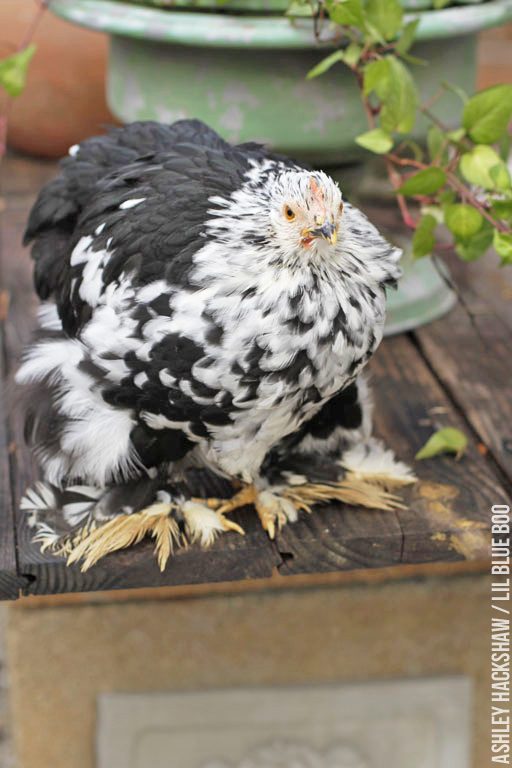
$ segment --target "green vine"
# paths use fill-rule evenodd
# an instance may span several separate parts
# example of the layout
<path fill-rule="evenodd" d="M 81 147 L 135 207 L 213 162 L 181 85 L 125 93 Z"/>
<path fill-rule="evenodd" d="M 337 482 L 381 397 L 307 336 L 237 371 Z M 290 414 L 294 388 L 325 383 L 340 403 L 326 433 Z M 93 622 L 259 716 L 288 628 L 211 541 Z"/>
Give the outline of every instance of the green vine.
<path fill-rule="evenodd" d="M 320 76 L 337 64 L 347 66 L 356 78 L 368 124 L 368 130 L 356 138 L 357 144 L 369 151 L 382 156 L 405 224 L 415 231 L 412 240 L 414 257 L 423 257 L 447 245 L 439 243 L 438 232 L 442 225 L 451 233 L 451 243 L 460 257 L 467 261 L 476 260 L 493 246 L 504 264 L 512 264 L 512 180 L 506 163 L 510 149 L 509 125 L 512 115 L 512 85 L 497 85 L 478 92 L 470 98 L 460 88 L 443 83 L 427 104 L 422 104 L 410 67 L 427 63 L 409 54 L 420 19 L 406 20 L 399 0 L 295 0 L 289 4 L 288 16 L 313 16 L 318 36 L 326 24 L 333 25 L 337 50 L 321 60 L 308 74 L 309 79 Z M 454 90 L 462 101 L 460 127 L 449 130 L 435 115 L 435 105 L 447 90 Z M 419 113 L 430 122 L 425 148 L 413 141 L 410 136 Z M 418 204 L 413 213 L 410 208 L 411 200 Z M 440 8 L 447 3 L 440 1 L 435 6 Z"/>

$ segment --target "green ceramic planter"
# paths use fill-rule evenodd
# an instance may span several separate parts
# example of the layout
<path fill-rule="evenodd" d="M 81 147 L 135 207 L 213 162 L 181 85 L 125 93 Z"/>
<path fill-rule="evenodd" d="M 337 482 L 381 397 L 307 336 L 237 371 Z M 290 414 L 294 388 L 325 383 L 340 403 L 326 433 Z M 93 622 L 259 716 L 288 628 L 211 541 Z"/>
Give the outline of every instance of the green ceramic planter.
<path fill-rule="evenodd" d="M 288 0 L 227 0 L 217 12 L 212 12 L 216 0 L 173 0 L 152 0 L 146 1 L 161 8 L 104 0 L 51 0 L 51 10 L 70 21 L 111 34 L 111 48 L 107 87 L 109 107 L 121 120 L 152 119 L 169 122 L 186 117 L 199 117 L 232 142 L 258 140 L 283 153 L 323 166 L 340 166 L 361 156 L 353 139 L 367 128 L 357 88 L 351 74 L 340 66 L 310 82 L 304 76 L 329 50 L 329 42 L 317 43 L 310 19 L 288 20 L 281 13 Z M 445 79 L 471 92 L 474 88 L 476 64 L 476 33 L 482 29 L 502 24 L 512 17 L 512 0 L 494 0 L 463 6 L 454 6 L 440 11 L 424 10 L 410 15 L 420 17 L 414 53 L 430 63 L 414 70 L 423 97 L 431 96 Z M 399 291 L 390 297 L 388 332 L 406 330 L 443 314 L 453 304 L 454 298 L 428 260 L 413 264 L 405 260 L 406 274 Z M 460 101 L 451 93 L 435 106 L 440 118 L 448 125 L 456 125 L 460 115 Z M 433 0 L 402 0 L 406 8 L 426 8 Z M 425 124 L 417 124 L 417 139 L 425 135 Z"/>
<path fill-rule="evenodd" d="M 52 0 L 51 9 L 69 20 L 111 33 L 111 51 L 107 86 L 109 106 L 122 121 L 151 118 L 166 121 L 184 117 L 200 117 L 231 141 L 261 140 L 279 151 L 323 165 L 343 163 L 357 155 L 354 137 L 367 129 L 354 77 L 340 65 L 315 81 L 306 81 L 305 75 L 323 56 L 322 48 L 315 39 L 310 19 L 289 20 L 281 15 L 231 15 L 224 12 L 165 10 L 106 0 Z M 501 23 L 512 16 L 512 0 L 493 0 L 484 4 L 421 12 L 415 54 L 429 61 L 428 67 L 416 67 L 415 72 L 422 93 L 426 96 L 435 92 L 439 83 L 447 79 L 467 90 L 473 90 L 475 74 L 475 32 L 484 27 Z M 438 105 L 440 118 L 453 125 L 460 114 L 460 102 L 450 94 Z M 283 0 L 268 0 L 273 7 L 281 6 Z M 417 135 L 423 135 L 426 126 L 418 124 Z M 195 0 L 203 5 L 214 0 Z M 259 0 L 258 6 L 264 7 L 266 0 Z"/>
<path fill-rule="evenodd" d="M 206 9 L 229 12 L 260 13 L 276 13 L 283 14 L 289 8 L 289 0 L 126 0 L 133 4 L 169 9 L 180 9 L 197 10 Z M 401 4 L 405 9 L 414 10 L 433 8 L 434 4 L 433 0 L 402 0 Z M 455 4 L 481 3 L 485 0 L 455 0 Z"/>
<path fill-rule="evenodd" d="M 388 295 L 385 334 L 387 336 L 408 331 L 442 317 L 456 304 L 456 297 L 454 292 L 450 290 L 445 281 L 438 272 L 429 258 L 414 261 L 411 254 L 411 241 L 405 236 L 392 238 L 403 249 L 404 253 L 401 262 L 403 274 L 397 291 L 390 291 Z"/>

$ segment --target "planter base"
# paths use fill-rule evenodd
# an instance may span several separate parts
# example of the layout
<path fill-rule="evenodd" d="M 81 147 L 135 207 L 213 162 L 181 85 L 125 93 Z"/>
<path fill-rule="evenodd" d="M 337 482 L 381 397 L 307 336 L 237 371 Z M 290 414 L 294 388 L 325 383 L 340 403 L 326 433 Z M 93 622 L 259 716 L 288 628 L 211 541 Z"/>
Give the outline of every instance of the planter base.
<path fill-rule="evenodd" d="M 389 336 L 411 330 L 441 317 L 454 307 L 456 300 L 456 295 L 448 286 L 437 270 L 431 259 L 427 258 L 412 262 L 406 253 L 404 257 L 404 274 L 397 291 L 390 291 L 388 295 L 387 318 L 384 335 Z M 400 243 L 401 247 L 406 248 L 405 244 Z"/>

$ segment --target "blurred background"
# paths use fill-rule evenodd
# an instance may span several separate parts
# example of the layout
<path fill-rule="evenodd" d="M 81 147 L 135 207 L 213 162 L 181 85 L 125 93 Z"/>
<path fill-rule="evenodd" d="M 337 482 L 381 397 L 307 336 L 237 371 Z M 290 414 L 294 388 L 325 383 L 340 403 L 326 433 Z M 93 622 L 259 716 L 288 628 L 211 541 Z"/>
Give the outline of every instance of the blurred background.
<path fill-rule="evenodd" d="M 62 20 L 51 13 L 45 13 L 34 37 L 37 53 L 29 69 L 27 87 L 14 103 L 10 114 L 8 135 L 9 145 L 12 149 L 35 156 L 53 158 L 62 156 L 71 145 L 100 130 L 103 125 L 115 122 L 107 106 L 105 96 L 105 79 L 108 51 L 108 35 L 82 28 Z M 497 83 L 512 82 L 512 24 L 479 33 L 478 41 L 478 64 L 477 87 L 482 88 Z M 33 19 L 35 6 L 33 0 L 2 0 L 0 7 L 0 55 L 13 53 Z"/>

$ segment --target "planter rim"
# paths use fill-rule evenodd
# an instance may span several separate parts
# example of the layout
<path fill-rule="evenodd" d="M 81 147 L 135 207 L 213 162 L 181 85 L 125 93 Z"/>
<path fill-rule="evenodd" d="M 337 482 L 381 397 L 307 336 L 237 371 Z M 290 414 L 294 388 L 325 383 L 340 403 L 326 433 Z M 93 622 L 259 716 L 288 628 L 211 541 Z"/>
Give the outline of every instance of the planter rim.
<path fill-rule="evenodd" d="M 199 47 L 282 49 L 312 49 L 320 47 L 335 47 L 333 42 L 316 40 L 313 33 L 311 22 L 303 19 L 291 20 L 282 16 L 268 15 L 251 16 L 197 11 L 191 12 L 166 10 L 107 0 L 50 0 L 49 8 L 59 16 L 86 27 L 118 35 Z M 481 30 L 501 25 L 512 18 L 512 0 L 490 0 L 486 3 L 451 7 L 440 10 L 417 11 L 406 13 L 406 20 L 420 18 L 416 40 L 431 40 L 473 34 Z"/>

